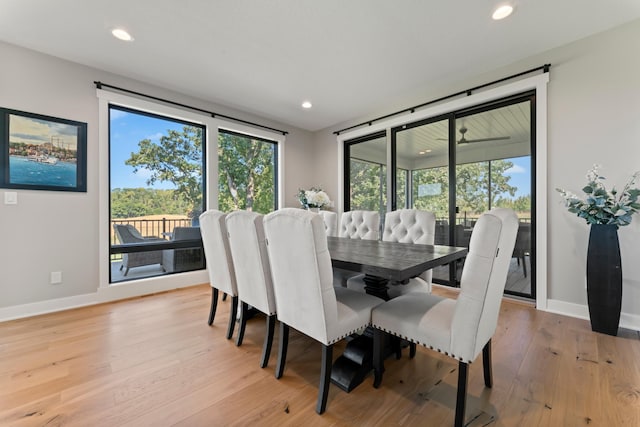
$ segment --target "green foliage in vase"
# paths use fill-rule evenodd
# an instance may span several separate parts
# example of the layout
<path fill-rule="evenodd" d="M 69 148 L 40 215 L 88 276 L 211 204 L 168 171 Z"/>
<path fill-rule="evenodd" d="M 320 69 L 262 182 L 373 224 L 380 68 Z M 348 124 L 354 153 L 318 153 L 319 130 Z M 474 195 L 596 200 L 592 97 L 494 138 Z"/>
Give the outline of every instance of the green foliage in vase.
<path fill-rule="evenodd" d="M 567 210 L 584 219 L 589 224 L 610 224 L 618 227 L 630 224 L 632 219 L 632 215 L 640 210 L 640 204 L 637 200 L 640 196 L 640 189 L 634 187 L 636 181 L 640 175 L 640 171 L 634 173 L 626 184 L 620 193 L 614 188 L 609 192 L 604 185 L 605 178 L 598 173 L 600 166 L 596 164 L 589 171 L 586 176 L 588 183 L 582 190 L 586 195 L 583 200 L 572 192 L 559 188 L 555 189 L 562 194 Z"/>

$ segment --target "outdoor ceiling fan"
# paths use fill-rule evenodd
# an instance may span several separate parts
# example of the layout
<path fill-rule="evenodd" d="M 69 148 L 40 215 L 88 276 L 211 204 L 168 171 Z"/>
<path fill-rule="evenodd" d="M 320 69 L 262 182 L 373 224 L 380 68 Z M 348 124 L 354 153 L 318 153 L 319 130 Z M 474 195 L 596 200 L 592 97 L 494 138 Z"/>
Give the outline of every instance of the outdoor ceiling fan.
<path fill-rule="evenodd" d="M 486 138 L 470 139 L 465 139 L 465 135 L 468 130 L 464 125 L 459 129 L 461 136 L 457 143 L 459 144 L 463 144 L 481 142 L 501 140 L 505 140 L 510 139 L 510 136 L 499 136 Z M 446 141 L 449 139 L 443 138 L 439 138 L 437 139 Z"/>

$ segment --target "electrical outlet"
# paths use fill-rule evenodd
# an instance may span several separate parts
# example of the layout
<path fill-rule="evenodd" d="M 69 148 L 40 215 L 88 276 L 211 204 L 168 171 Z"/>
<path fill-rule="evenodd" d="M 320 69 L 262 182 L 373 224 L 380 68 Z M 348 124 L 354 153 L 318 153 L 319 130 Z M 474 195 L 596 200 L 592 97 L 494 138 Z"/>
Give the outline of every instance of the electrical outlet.
<path fill-rule="evenodd" d="M 5 192 L 4 195 L 4 203 L 7 205 L 17 205 L 18 203 L 17 196 L 17 192 Z"/>
<path fill-rule="evenodd" d="M 51 272 L 50 275 L 50 283 L 53 285 L 62 283 L 62 272 Z"/>

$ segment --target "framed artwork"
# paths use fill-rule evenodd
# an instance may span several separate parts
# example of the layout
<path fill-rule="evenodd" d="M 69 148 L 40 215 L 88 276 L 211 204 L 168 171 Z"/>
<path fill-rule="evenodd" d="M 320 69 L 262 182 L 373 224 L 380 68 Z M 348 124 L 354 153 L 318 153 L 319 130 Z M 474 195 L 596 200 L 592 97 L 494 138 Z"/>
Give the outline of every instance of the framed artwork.
<path fill-rule="evenodd" d="M 86 192 L 86 167 L 87 124 L 69 120 L 9 109 L 0 108 L 0 188 Z"/>

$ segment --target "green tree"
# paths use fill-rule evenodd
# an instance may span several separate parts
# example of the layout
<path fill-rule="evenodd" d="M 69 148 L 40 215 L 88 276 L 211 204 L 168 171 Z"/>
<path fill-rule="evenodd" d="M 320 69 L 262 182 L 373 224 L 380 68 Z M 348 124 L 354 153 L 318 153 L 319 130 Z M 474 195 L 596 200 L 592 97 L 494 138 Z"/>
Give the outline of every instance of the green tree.
<path fill-rule="evenodd" d="M 219 132 L 218 145 L 219 177 L 218 181 L 219 199 L 219 208 L 223 211 L 229 211 L 242 209 L 267 214 L 275 209 L 275 144 L 251 138 L 247 136 L 224 132 Z"/>
<path fill-rule="evenodd" d="M 112 218 L 128 218 L 159 214 L 173 214 L 184 215 L 190 208 L 189 204 L 181 198 L 175 198 L 174 190 L 162 190 L 143 188 L 125 188 L 127 189 L 116 188 L 111 191 L 111 212 Z"/>
<path fill-rule="evenodd" d="M 143 139 L 138 144 L 138 152 L 132 153 L 125 164 L 133 166 L 135 172 L 143 168 L 151 172 L 150 177 L 146 180 L 147 185 L 152 185 L 156 182 L 171 182 L 176 186 L 173 197 L 186 201 L 189 207 L 187 212 L 190 217 L 196 216 L 203 210 L 202 185 L 202 128 L 193 126 L 185 125 L 181 131 L 168 130 L 168 134 L 161 137 L 157 144 L 148 139 Z"/>
<path fill-rule="evenodd" d="M 380 164 L 351 159 L 350 164 L 350 206 L 351 210 L 367 210 L 378 211 L 382 213 L 386 211 L 386 166 Z"/>
<path fill-rule="evenodd" d="M 504 195 L 514 196 L 517 188 L 509 185 L 510 176 L 505 175 L 505 171 L 513 166 L 512 161 L 502 160 L 494 160 L 490 162 L 480 162 L 457 165 L 456 170 L 456 189 L 457 205 L 460 212 L 467 212 L 471 214 L 478 215 L 487 210 L 489 206 L 488 194 L 489 184 L 489 167 L 491 167 L 491 207 L 497 206 L 496 201 L 504 199 Z M 440 218 L 447 218 L 449 202 L 448 182 L 448 167 L 439 167 L 413 171 L 413 187 L 414 204 L 415 208 L 432 211 Z"/>

